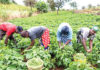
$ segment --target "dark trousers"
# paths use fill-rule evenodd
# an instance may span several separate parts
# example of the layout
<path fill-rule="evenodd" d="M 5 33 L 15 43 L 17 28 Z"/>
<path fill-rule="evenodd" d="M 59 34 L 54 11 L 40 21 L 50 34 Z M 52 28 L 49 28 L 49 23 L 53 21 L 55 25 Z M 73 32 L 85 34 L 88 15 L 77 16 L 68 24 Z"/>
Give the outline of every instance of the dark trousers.
<path fill-rule="evenodd" d="M 6 32 L 2 30 L 0 30 L 0 40 L 4 39 L 3 38 L 6 34 Z M 12 40 L 13 38 L 12 34 L 9 38 L 9 40 Z"/>
<path fill-rule="evenodd" d="M 78 31 L 77 34 L 77 43 L 80 43 L 82 39 L 81 31 Z"/>
<path fill-rule="evenodd" d="M 2 40 L 6 33 L 5 31 L 1 30 L 0 31 L 0 40 Z"/>

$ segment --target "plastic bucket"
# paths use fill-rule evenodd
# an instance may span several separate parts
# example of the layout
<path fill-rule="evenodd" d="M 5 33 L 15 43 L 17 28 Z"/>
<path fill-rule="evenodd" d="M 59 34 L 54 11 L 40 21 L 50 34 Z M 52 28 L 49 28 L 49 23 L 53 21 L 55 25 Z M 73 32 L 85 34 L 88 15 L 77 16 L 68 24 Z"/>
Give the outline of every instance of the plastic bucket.
<path fill-rule="evenodd" d="M 42 70 L 43 68 L 43 61 L 39 58 L 33 58 L 29 60 L 28 60 L 26 64 L 28 68 L 28 70 Z"/>

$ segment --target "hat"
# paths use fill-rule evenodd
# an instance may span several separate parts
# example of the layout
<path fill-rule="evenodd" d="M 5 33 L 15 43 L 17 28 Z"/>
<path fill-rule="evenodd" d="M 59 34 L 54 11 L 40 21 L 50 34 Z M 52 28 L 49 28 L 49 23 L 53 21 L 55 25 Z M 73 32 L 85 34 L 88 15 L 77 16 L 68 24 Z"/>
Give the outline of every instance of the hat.
<path fill-rule="evenodd" d="M 23 29 L 21 26 L 17 26 L 17 29 L 19 33 L 24 30 Z"/>
<path fill-rule="evenodd" d="M 92 29 L 96 32 L 99 30 L 97 26 L 93 26 L 93 28 Z"/>

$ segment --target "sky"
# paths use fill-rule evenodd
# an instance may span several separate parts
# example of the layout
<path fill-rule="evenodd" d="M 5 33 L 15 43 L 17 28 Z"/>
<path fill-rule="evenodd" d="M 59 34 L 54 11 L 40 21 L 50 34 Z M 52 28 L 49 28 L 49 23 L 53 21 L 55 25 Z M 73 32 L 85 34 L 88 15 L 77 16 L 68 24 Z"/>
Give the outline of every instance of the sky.
<path fill-rule="evenodd" d="M 82 6 L 85 6 L 86 7 L 90 4 L 94 6 L 97 6 L 99 4 L 100 6 L 100 0 L 71 0 L 74 1 L 77 3 L 78 7 L 78 9 L 81 9 Z M 70 5 L 69 7 L 68 3 L 62 8 L 70 8 Z"/>
<path fill-rule="evenodd" d="M 82 6 L 85 6 L 86 7 L 90 4 L 94 6 L 97 6 L 99 4 L 100 6 L 100 0 L 73 0 L 71 1 L 76 1 L 77 5 L 78 5 L 78 9 L 81 9 Z M 63 8 L 66 9 L 70 9 L 71 8 L 69 4 L 67 3 L 66 3 Z M 15 0 L 18 4 L 23 5 L 24 5 L 23 0 Z M 45 1 L 47 0 L 42 0 Z"/>
<path fill-rule="evenodd" d="M 25 0 L 13 0 L 20 5 L 24 5 L 23 1 Z"/>

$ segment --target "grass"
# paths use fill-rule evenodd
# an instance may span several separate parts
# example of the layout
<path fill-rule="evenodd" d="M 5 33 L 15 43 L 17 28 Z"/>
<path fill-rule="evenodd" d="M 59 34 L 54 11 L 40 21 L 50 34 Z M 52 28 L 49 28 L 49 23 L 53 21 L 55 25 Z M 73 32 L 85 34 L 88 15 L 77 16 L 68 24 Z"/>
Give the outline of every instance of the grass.
<path fill-rule="evenodd" d="M 29 15 L 30 11 L 30 7 L 23 6 L 14 4 L 0 4 L 0 20 L 1 18 L 4 22 L 5 21 L 11 17 L 12 19 L 18 17 L 24 17 L 28 15 Z M 34 8 L 31 10 L 34 12 L 37 10 Z M 13 17 L 12 18 L 12 16 L 13 16 Z M 15 17 L 14 18 L 14 16 L 15 16 Z"/>

